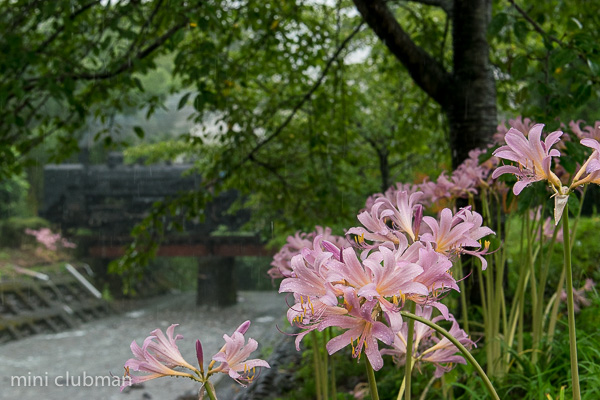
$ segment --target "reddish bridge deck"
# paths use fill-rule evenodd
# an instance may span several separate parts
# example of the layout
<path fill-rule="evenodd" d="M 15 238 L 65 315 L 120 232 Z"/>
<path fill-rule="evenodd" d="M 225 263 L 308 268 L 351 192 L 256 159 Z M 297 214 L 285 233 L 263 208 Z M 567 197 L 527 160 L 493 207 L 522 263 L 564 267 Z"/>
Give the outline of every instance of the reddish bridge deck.
<path fill-rule="evenodd" d="M 251 236 L 222 236 L 194 237 L 188 236 L 180 239 L 169 238 L 160 244 L 156 255 L 166 257 L 200 257 L 211 256 L 228 257 L 251 256 L 272 256 L 274 252 L 265 248 L 265 245 L 257 237 Z M 107 238 L 97 237 L 89 240 L 88 253 L 92 257 L 113 259 L 123 256 L 125 247 L 130 244 L 131 238 Z"/>
<path fill-rule="evenodd" d="M 235 304 L 237 300 L 237 292 L 234 276 L 235 258 L 242 256 L 272 256 L 274 252 L 265 248 L 264 243 L 256 236 L 245 235 L 237 236 L 233 235 L 225 236 L 203 235 L 187 235 L 175 237 L 169 237 L 160 244 L 156 255 L 166 257 L 195 257 L 198 261 L 197 294 L 197 301 L 199 305 L 205 304 L 223 306 Z M 131 238 L 127 237 L 91 236 L 83 240 L 88 255 L 99 260 L 108 260 L 115 259 L 123 255 L 127 246 L 131 243 Z"/>

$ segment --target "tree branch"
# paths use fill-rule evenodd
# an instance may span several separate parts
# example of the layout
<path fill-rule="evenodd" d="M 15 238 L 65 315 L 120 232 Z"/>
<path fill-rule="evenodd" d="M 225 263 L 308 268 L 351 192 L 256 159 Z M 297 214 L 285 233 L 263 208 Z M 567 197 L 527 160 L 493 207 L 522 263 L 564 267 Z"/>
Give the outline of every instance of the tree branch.
<path fill-rule="evenodd" d="M 514 0 L 508 0 L 523 17 L 526 20 L 530 23 L 535 30 L 543 36 L 546 37 L 551 41 L 563 46 L 566 44 L 561 40 L 549 34 L 527 14 L 527 12 L 517 5 Z"/>
<path fill-rule="evenodd" d="M 70 78 L 78 80 L 95 80 L 108 79 L 118 75 L 132 68 L 133 65 L 130 59 L 136 59 L 140 60 L 145 58 L 162 45 L 178 31 L 187 25 L 187 21 L 185 21 L 177 24 L 172 27 L 166 32 L 155 40 L 153 43 L 142 50 L 132 57 L 125 61 L 118 67 L 112 71 L 101 73 L 84 73 L 67 76 Z"/>
<path fill-rule="evenodd" d="M 286 194 L 286 196 L 289 192 L 288 187 L 289 185 L 285 178 L 276 170 L 276 168 L 270 165 L 255 158 L 253 154 L 250 157 L 250 161 L 260 166 L 272 174 L 282 183 L 282 187 Z"/>
<path fill-rule="evenodd" d="M 423 49 L 414 43 L 410 37 L 399 24 L 395 17 L 383 0 L 353 0 L 364 19 L 397 59 L 404 65 L 415 82 L 430 96 L 444 108 L 449 105 L 448 94 L 452 76 L 430 55 Z"/>
<path fill-rule="evenodd" d="M 59 34 L 63 32 L 67 24 L 62 24 L 59 28 L 55 30 L 53 34 L 50 36 L 43 42 L 38 47 L 34 52 L 38 53 L 43 50 L 59 36 Z M 100 0 L 94 0 L 89 3 L 84 5 L 76 11 L 69 15 L 69 20 L 73 21 L 80 15 L 95 5 L 100 4 Z"/>
<path fill-rule="evenodd" d="M 136 38 L 132 41 L 128 50 L 126 54 L 132 53 L 136 47 L 138 39 L 143 38 L 146 31 L 150 26 L 155 16 L 162 5 L 163 0 L 158 0 L 146 21 L 142 26 Z"/>
<path fill-rule="evenodd" d="M 449 17 L 452 17 L 453 9 L 453 5 L 454 5 L 452 0 L 409 0 L 407 1 L 418 3 L 425 5 L 440 7 Z"/>
<path fill-rule="evenodd" d="M 390 170 L 401 165 L 403 165 L 410 166 L 417 157 L 418 155 L 415 153 L 410 153 L 405 155 L 405 157 L 394 162 L 389 164 L 389 166 Z"/>
<path fill-rule="evenodd" d="M 284 121 L 271 135 L 261 142 L 256 145 L 249 153 L 248 155 L 232 168 L 232 171 L 240 167 L 247 161 L 252 159 L 253 155 L 263 147 L 279 135 L 290 122 L 302 106 L 311 98 L 313 93 L 316 91 L 323 81 L 331 66 L 341 53 L 346 46 L 355 35 L 359 32 L 363 25 L 362 21 L 340 45 L 334 53 L 329 59 L 321 74 L 310 89 L 295 106 L 288 117 Z"/>

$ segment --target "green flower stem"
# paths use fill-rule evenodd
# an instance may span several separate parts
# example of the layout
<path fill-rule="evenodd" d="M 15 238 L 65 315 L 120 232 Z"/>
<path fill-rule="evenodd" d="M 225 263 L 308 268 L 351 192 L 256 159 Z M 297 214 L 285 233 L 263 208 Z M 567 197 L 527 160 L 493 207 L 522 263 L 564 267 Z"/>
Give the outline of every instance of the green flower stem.
<path fill-rule="evenodd" d="M 403 396 L 404 397 L 406 381 L 406 373 L 405 376 L 403 380 L 397 396 L 397 400 L 402 400 Z M 411 371 L 409 375 L 412 374 L 412 369 L 414 365 L 414 359 L 411 358 L 411 362 L 410 371 Z"/>
<path fill-rule="evenodd" d="M 337 388 L 335 372 L 335 366 L 334 359 L 333 355 L 329 355 L 326 348 L 326 344 L 334 335 L 333 329 L 334 328 L 330 327 L 326 329 L 327 335 L 327 340 L 324 347 L 325 352 L 326 356 L 329 360 L 329 371 L 328 371 L 331 397 L 333 400 L 337 399 Z"/>
<path fill-rule="evenodd" d="M 519 278 L 516 290 L 512 301 L 509 318 L 507 347 L 511 349 L 515 338 L 519 321 L 522 319 L 521 316 L 523 312 L 523 300 L 524 298 L 523 293 L 526 289 L 529 276 L 529 270 L 523 269 L 519 272 Z M 520 240 L 520 244 L 519 257 L 520 261 L 519 265 L 524 265 L 524 253 L 525 249 L 523 244 L 524 240 Z M 521 218 L 521 224 L 520 237 L 524 239 L 525 235 L 526 218 Z M 510 352 L 506 352 L 506 356 L 505 365 L 510 365 Z"/>
<path fill-rule="evenodd" d="M 477 273 L 481 298 L 483 319 L 484 335 L 487 338 L 491 337 L 492 335 L 490 331 L 490 315 L 488 307 L 487 292 L 485 288 L 486 282 L 485 284 L 482 271 L 480 268 L 476 268 Z M 486 366 L 487 370 L 487 373 L 493 375 L 493 366 L 494 366 L 491 343 L 485 346 L 486 357 L 489 361 Z"/>
<path fill-rule="evenodd" d="M 433 384 L 436 378 L 434 375 L 429 381 L 427 385 L 423 391 L 419 399 L 420 400 L 425 400 L 429 390 Z"/>
<path fill-rule="evenodd" d="M 520 274 L 517 289 L 514 296 L 509 320 L 508 333 L 506 343 L 508 348 L 512 348 L 517 330 L 518 323 L 521 319 L 522 313 L 522 308 L 524 307 L 521 294 L 523 293 L 524 289 L 527 285 L 529 277 L 529 270 L 527 270 Z M 510 365 L 511 353 L 506 351 L 505 365 Z"/>
<path fill-rule="evenodd" d="M 414 326 L 414 320 L 410 319 L 408 322 L 408 328 L 406 350 L 406 359 L 407 361 L 405 365 L 405 400 L 411 400 L 411 381 L 412 363 L 407 360 L 412 360 L 413 352 Z M 412 301 L 409 306 L 410 312 L 414 313 L 416 308 L 416 304 Z"/>
<path fill-rule="evenodd" d="M 418 321 L 432 328 L 444 336 L 459 349 L 464 356 L 473 366 L 482 379 L 487 390 L 492 398 L 496 400 L 500 400 L 500 399 L 491 382 L 477 361 L 465 347 L 445 329 L 430 320 L 420 317 L 412 313 L 404 311 L 401 311 L 401 316 Z"/>
<path fill-rule="evenodd" d="M 211 400 L 217 400 L 216 393 L 214 387 L 211 382 L 207 380 L 205 383 L 205 385 L 206 391 L 210 399 Z"/>
<path fill-rule="evenodd" d="M 530 269 L 530 273 L 531 285 L 530 283 L 531 299 L 532 309 L 535 310 L 537 306 L 537 300 L 536 296 L 537 292 L 537 282 L 535 270 L 535 259 L 533 253 L 533 249 L 535 238 L 535 230 L 536 232 L 535 223 L 535 217 L 532 225 L 529 218 L 527 218 L 527 259 L 527 265 Z"/>
<path fill-rule="evenodd" d="M 319 340 L 319 346 L 320 360 L 322 360 L 321 367 L 321 378 L 323 394 L 324 399 L 329 399 L 329 381 L 328 377 L 329 363 L 329 356 L 325 347 L 328 340 L 327 331 L 323 331 L 323 341 L 322 345 Z"/>
<path fill-rule="evenodd" d="M 398 393 L 397 400 L 402 400 L 402 399 L 404 396 L 406 380 L 405 377 L 402 381 L 400 388 Z"/>
<path fill-rule="evenodd" d="M 571 253 L 571 244 L 569 232 L 568 203 L 565 207 L 562 217 L 563 221 L 563 232 L 564 262 L 566 277 L 567 306 L 568 312 L 569 337 L 570 347 L 570 354 L 573 396 L 574 400 L 581 400 L 577 357 L 577 348 L 575 322 L 574 311 L 573 288 L 572 276 Z"/>
<path fill-rule="evenodd" d="M 489 270 L 485 275 L 486 292 L 487 302 L 486 300 L 487 309 L 486 313 L 487 313 L 486 325 L 487 329 L 487 337 L 486 348 L 489 348 L 488 368 L 487 371 L 493 376 L 497 376 L 497 368 L 499 364 L 496 356 L 500 354 L 496 350 L 498 342 L 497 337 L 496 323 L 499 321 L 493 311 L 494 304 L 493 297 L 493 292 L 494 288 L 493 281 L 495 264 L 491 261 L 488 266 Z M 475 266 L 478 270 L 482 270 L 476 266 Z M 483 270 L 481 274 L 483 276 Z"/>
<path fill-rule="evenodd" d="M 584 186 L 582 194 L 579 202 L 580 206 L 578 211 L 577 216 L 573 224 L 571 241 L 570 245 L 572 250 L 576 235 L 577 229 L 580 219 L 583 206 L 588 186 L 587 184 L 586 186 Z"/>
<path fill-rule="evenodd" d="M 560 295 L 563 289 L 565 278 L 565 271 L 563 266 L 554 297 L 555 299 L 549 321 L 547 334 L 548 342 L 551 347 L 553 342 L 558 318 L 558 314 L 560 303 Z"/>
<path fill-rule="evenodd" d="M 327 400 L 322 398 L 322 389 L 321 376 L 322 378 L 321 369 L 322 365 L 321 365 L 319 353 L 320 353 L 316 332 L 311 330 L 311 336 L 313 343 L 313 356 L 315 380 L 315 387 L 317 398 L 317 400 Z"/>
<path fill-rule="evenodd" d="M 374 371 L 368 359 L 368 357 L 365 357 L 365 363 L 369 386 L 372 400 L 379 400 L 378 392 L 377 387 Z"/>
<path fill-rule="evenodd" d="M 494 334 L 496 339 L 494 343 L 495 355 L 494 361 L 499 365 L 495 370 L 497 377 L 502 377 L 506 369 L 503 363 L 503 357 L 501 343 L 501 323 L 503 327 L 504 338 L 507 331 L 507 321 L 506 308 L 504 302 L 505 297 L 503 287 L 505 267 L 506 265 L 506 248 L 502 248 L 494 254 L 493 261 L 494 261 L 495 275 L 494 298 L 492 302 L 493 307 L 493 319 L 495 322 L 495 329 Z M 497 213 L 496 219 L 497 221 L 497 238 L 508 237 L 510 226 L 510 219 L 507 219 L 504 226 L 504 233 L 502 230 L 503 226 L 502 221 L 501 207 L 499 203 L 496 205 Z"/>
<path fill-rule="evenodd" d="M 334 360 L 333 356 L 330 356 L 330 374 L 329 376 L 330 380 L 331 388 L 330 388 L 332 396 L 333 399 L 337 399 L 337 388 L 335 371 L 335 367 Z"/>
<path fill-rule="evenodd" d="M 533 315 L 533 344 L 534 354 L 533 358 L 534 364 L 537 360 L 537 356 L 543 333 L 544 297 L 549 271 L 551 257 L 554 247 L 559 229 L 556 225 L 545 257 L 541 263 L 541 271 L 537 295 L 537 305 Z"/>
<path fill-rule="evenodd" d="M 455 278 L 458 283 L 460 290 L 460 298 L 462 318 L 463 319 L 462 326 L 465 332 L 469 333 L 469 323 L 467 303 L 465 288 L 463 277 L 463 268 L 461 258 L 458 258 L 456 262 L 455 269 Z"/>
<path fill-rule="evenodd" d="M 552 311 L 550 317 L 547 333 L 548 342 L 552 347 L 553 338 L 555 333 L 555 329 L 558 317 L 559 306 L 560 302 L 558 299 L 563 290 L 563 286 L 565 278 L 565 270 L 563 266 L 557 289 L 554 295 L 556 299 L 552 307 Z M 576 236 L 578 224 L 580 220 L 583 205 L 585 198 L 586 193 L 588 186 L 586 185 L 583 190 L 580 200 L 580 206 L 578 211 L 577 216 L 573 224 L 573 227 L 569 234 L 571 234 L 570 247 L 572 250 Z M 563 245 L 564 247 L 564 240 Z"/>

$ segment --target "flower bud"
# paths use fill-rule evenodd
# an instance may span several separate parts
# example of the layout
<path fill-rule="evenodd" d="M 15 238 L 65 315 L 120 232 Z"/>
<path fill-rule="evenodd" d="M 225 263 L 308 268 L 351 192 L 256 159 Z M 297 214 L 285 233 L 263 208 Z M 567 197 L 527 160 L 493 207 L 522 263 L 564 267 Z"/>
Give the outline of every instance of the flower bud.
<path fill-rule="evenodd" d="M 419 204 L 415 206 L 415 212 L 413 225 L 414 241 L 418 240 L 420 226 L 423 218 L 423 205 Z"/>
<path fill-rule="evenodd" d="M 251 323 L 248 319 L 247 321 L 243 322 L 236 330 L 236 332 L 238 332 L 242 334 L 243 335 L 247 332 Z"/>
<path fill-rule="evenodd" d="M 203 360 L 203 349 L 200 340 L 197 340 L 196 343 L 196 353 L 199 366 L 202 373 L 204 373 Z"/>

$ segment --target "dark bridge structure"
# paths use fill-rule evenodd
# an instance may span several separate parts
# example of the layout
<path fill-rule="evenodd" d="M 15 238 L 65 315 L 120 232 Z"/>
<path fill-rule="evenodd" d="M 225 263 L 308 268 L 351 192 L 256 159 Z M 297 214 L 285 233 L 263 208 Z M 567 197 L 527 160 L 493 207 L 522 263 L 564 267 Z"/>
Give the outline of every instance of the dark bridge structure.
<path fill-rule="evenodd" d="M 84 245 L 87 256 L 107 262 L 124 254 L 124 249 L 131 241 L 129 234 L 133 226 L 146 216 L 153 203 L 186 191 L 198 189 L 202 178 L 196 174 L 183 174 L 191 168 L 190 164 L 124 165 L 122 153 L 110 153 L 107 165 L 90 165 L 86 163 L 72 164 L 48 165 L 44 168 L 44 206 L 40 213 L 45 218 L 66 230 L 82 229 L 90 233 L 78 241 Z M 235 256 L 266 256 L 270 255 L 257 235 L 250 232 L 238 232 L 249 217 L 248 211 L 241 211 L 232 215 L 226 212 L 238 196 L 234 190 L 220 195 L 204 209 L 205 218 L 203 222 L 183 221 L 184 233 L 166 237 L 159 247 L 157 255 L 168 257 L 178 256 L 197 257 L 198 263 L 197 304 L 226 306 L 236 302 L 236 288 L 234 276 Z M 222 235 L 214 234 L 224 229 L 231 234 Z"/>

